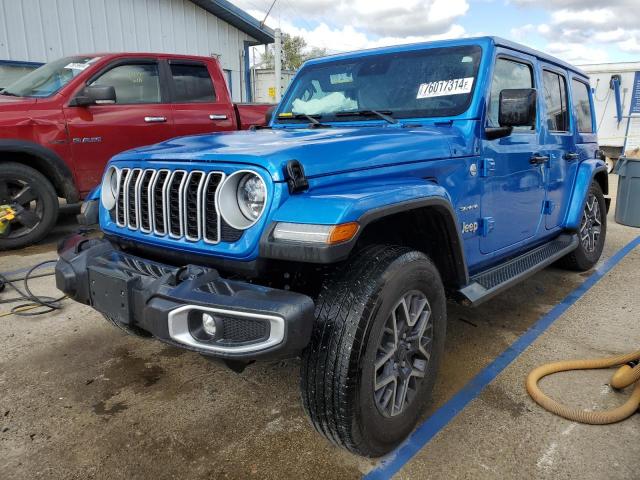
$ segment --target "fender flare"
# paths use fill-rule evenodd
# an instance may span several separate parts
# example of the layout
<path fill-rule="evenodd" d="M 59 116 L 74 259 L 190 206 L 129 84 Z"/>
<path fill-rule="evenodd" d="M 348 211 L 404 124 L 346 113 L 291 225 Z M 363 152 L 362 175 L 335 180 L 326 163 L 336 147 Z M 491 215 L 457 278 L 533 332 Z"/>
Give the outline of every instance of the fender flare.
<path fill-rule="evenodd" d="M 589 189 L 596 177 L 603 175 L 608 176 L 606 165 L 600 161 L 587 161 L 581 163 L 578 169 L 572 195 L 567 212 L 564 226 L 567 231 L 576 232 L 579 228 Z M 604 194 L 608 194 L 608 182 L 602 189 Z"/>
<path fill-rule="evenodd" d="M 460 285 L 467 285 L 469 278 L 461 233 L 457 225 L 457 218 L 452 205 L 442 186 L 431 184 L 443 194 L 409 199 L 381 205 L 366 211 L 353 219 L 341 219 L 345 221 L 357 221 L 360 225 L 358 232 L 354 238 L 344 243 L 336 245 L 312 245 L 292 242 L 274 241 L 273 232 L 278 221 L 295 221 L 300 219 L 276 217 L 264 232 L 260 240 L 260 256 L 264 258 L 305 263 L 328 264 L 339 262 L 347 259 L 368 225 L 376 221 L 395 214 L 423 208 L 434 208 L 445 220 L 445 228 L 451 243 L 452 264 L 454 281 Z M 335 224 L 342 223 L 336 220 Z"/>
<path fill-rule="evenodd" d="M 35 165 L 31 163 L 25 163 L 26 165 L 36 169 L 42 173 L 51 180 L 58 195 L 64 198 L 70 203 L 75 203 L 80 200 L 80 196 L 75 184 L 72 171 L 66 163 L 53 151 L 39 144 L 28 141 L 12 139 L 0 139 L 0 154 L 20 153 L 29 155 L 37 160 Z"/>

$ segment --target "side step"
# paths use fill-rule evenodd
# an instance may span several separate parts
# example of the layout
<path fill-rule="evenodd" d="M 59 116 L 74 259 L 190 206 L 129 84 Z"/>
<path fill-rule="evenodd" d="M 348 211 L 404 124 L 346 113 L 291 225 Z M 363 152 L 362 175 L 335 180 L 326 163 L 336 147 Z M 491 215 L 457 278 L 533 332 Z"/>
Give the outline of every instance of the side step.
<path fill-rule="evenodd" d="M 478 305 L 558 260 L 575 249 L 578 245 L 578 236 L 565 234 L 522 255 L 490 269 L 479 273 L 471 277 L 469 285 L 459 290 L 464 305 L 474 306 Z"/>

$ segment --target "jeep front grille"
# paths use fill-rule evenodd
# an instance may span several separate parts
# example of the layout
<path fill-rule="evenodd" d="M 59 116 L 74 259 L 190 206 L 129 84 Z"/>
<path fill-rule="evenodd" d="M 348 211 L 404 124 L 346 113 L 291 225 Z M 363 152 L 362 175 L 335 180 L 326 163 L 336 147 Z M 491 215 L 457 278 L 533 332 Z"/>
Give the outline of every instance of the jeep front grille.
<path fill-rule="evenodd" d="M 208 243 L 216 244 L 222 241 L 236 241 L 242 236 L 242 232 L 232 228 L 221 219 L 217 203 L 217 190 L 224 178 L 224 174 L 220 172 L 212 172 L 175 170 L 133 169 L 126 168 L 121 171 L 115 215 L 116 224 L 120 227 L 156 236 L 167 236 L 173 239 L 185 239 L 193 242 L 203 240 Z"/>

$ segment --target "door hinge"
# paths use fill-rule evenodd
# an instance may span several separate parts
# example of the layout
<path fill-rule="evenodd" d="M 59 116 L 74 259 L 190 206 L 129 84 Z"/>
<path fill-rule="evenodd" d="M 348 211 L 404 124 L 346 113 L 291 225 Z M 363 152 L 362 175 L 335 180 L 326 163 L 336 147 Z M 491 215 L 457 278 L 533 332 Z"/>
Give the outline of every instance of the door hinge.
<path fill-rule="evenodd" d="M 490 232 L 495 228 L 495 221 L 493 217 L 485 217 L 481 218 L 481 227 L 480 225 L 481 232 L 480 232 L 483 237 L 487 237 Z"/>
<path fill-rule="evenodd" d="M 495 172 L 495 160 L 490 158 L 485 158 L 481 160 L 480 176 L 483 177 L 487 177 L 491 175 Z"/>
<path fill-rule="evenodd" d="M 553 201 L 547 200 L 546 200 L 543 205 L 543 214 L 545 215 L 549 215 L 553 212 L 555 208 L 555 204 Z"/>

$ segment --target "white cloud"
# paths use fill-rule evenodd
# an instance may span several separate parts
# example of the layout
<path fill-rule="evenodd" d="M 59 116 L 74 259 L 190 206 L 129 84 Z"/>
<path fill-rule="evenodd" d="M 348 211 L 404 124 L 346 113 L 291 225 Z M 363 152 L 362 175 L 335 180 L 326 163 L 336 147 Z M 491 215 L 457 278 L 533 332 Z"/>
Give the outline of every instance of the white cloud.
<path fill-rule="evenodd" d="M 535 31 L 541 37 L 549 42 L 549 48 L 554 48 L 554 53 L 564 58 L 583 59 L 591 63 L 606 60 L 614 49 L 631 53 L 639 53 L 640 23 L 636 14 L 640 8 L 639 0 L 609 0 L 605 2 L 598 0 L 547 0 L 542 7 L 551 12 L 549 25 L 543 25 L 520 32 L 520 28 L 511 29 L 513 39 L 531 38 Z M 525 7 L 530 6 L 540 9 L 541 5 L 538 0 L 509 0 L 514 4 Z"/>
<path fill-rule="evenodd" d="M 466 13 L 469 7 L 467 0 L 406 0 L 394 3 L 386 0 L 285 0 L 277 2 L 276 6 L 266 22 L 272 28 L 281 28 L 283 32 L 304 38 L 309 46 L 323 48 L 332 53 L 450 38 L 466 37 L 465 29 L 454 21 Z M 237 0 L 233 2 L 256 18 L 263 19 L 271 0 Z M 257 9 L 261 5 L 265 10 Z"/>
<path fill-rule="evenodd" d="M 609 60 L 609 54 L 605 49 L 592 47 L 581 43 L 552 42 L 547 45 L 546 50 L 551 54 L 556 56 L 561 59 L 574 64 L 602 63 Z"/>

